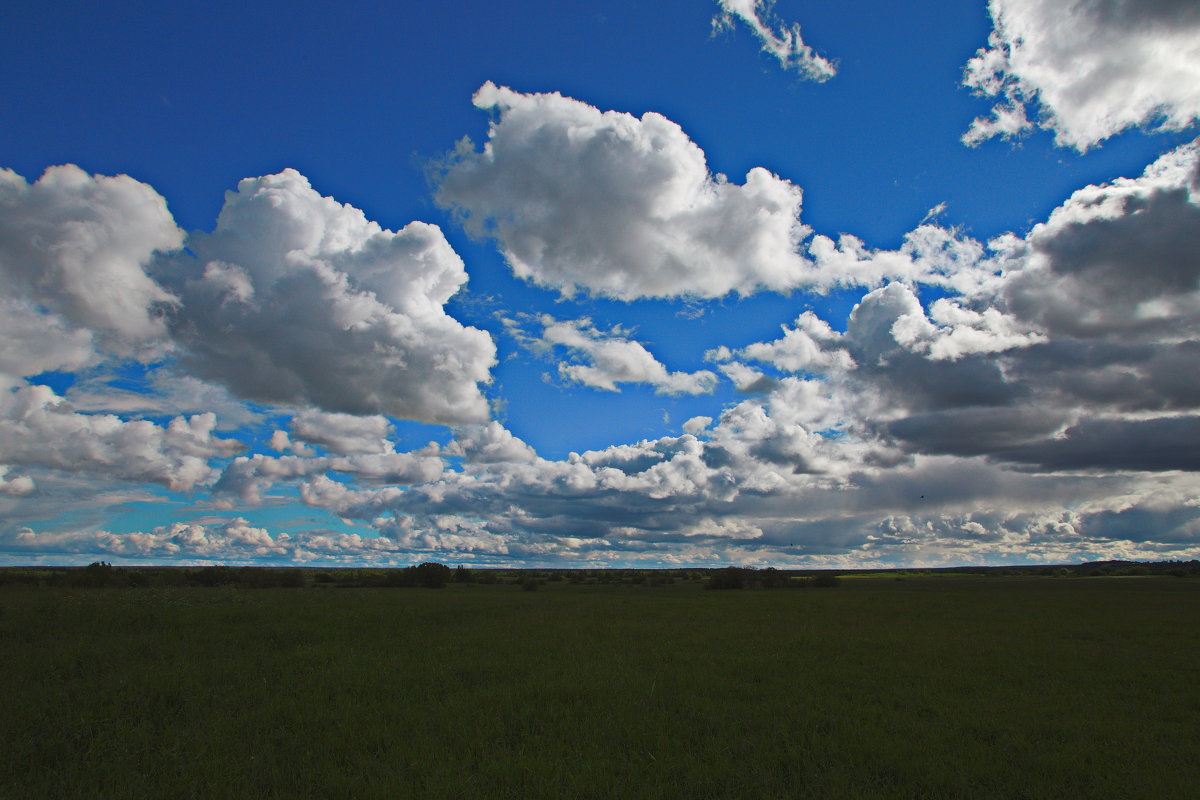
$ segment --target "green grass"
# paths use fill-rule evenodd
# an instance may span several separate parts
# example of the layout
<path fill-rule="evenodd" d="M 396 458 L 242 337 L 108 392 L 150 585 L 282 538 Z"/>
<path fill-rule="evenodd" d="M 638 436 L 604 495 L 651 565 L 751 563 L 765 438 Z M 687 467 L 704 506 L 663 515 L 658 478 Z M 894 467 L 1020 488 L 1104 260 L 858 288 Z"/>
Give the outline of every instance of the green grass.
<path fill-rule="evenodd" d="M 1189 579 L 911 578 L 901 581 L 847 579 L 835 590 L 705 592 L 692 583 L 667 587 L 547 585 L 532 593 L 511 586 L 453 585 L 445 589 L 72 589 L 0 586 L 0 793 L 7 797 L 486 798 L 1007 798 L 1192 797 L 1200 779 L 1200 583 Z"/>

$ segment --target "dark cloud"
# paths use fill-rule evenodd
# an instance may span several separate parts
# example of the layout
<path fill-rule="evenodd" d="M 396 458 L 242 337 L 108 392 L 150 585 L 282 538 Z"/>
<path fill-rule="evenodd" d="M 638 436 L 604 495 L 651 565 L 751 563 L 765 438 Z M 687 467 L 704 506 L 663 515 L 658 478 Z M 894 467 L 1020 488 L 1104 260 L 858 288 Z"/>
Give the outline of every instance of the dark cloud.
<path fill-rule="evenodd" d="M 1077 470 L 1081 469 L 1158 471 L 1175 470 L 1200 471 L 1200 417 L 1189 416 L 1141 420 L 1088 419 L 1070 427 L 1059 437 L 1006 448 L 998 448 L 989 453 L 993 458 L 1024 463 L 1045 470 Z"/>

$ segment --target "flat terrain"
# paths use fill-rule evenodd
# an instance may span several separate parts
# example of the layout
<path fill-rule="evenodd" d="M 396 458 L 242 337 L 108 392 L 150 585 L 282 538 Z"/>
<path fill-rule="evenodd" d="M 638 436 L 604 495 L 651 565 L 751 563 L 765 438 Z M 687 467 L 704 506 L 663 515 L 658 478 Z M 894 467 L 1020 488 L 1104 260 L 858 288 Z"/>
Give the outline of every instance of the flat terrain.
<path fill-rule="evenodd" d="M 286 589 L 186 588 L 84 589 L 0 586 L 0 795 L 13 798 L 611 798 L 1194 798 L 1200 772 L 1200 580 L 1168 578 L 846 578 L 837 589 L 703 591 L 692 581 L 662 587 L 548 584 L 531 593 L 510 585 L 453 584 L 444 589 Z"/>

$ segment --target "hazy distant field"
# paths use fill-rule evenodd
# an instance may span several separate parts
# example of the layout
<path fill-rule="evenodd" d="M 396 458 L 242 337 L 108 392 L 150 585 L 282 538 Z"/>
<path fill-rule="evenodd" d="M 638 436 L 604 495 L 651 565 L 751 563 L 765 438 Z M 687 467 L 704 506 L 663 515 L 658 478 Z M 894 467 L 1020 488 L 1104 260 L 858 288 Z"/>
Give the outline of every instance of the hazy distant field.
<path fill-rule="evenodd" d="M 1168 578 L 959 578 L 847 579 L 835 590 L 703 592 L 694 582 L 664 587 L 549 584 L 532 593 L 507 585 L 454 584 L 444 589 L 80 589 L 0 586 L 0 789 L 6 797 L 389 798 L 419 797 L 924 798 L 1194 798 L 1200 769 L 1200 581 Z"/>

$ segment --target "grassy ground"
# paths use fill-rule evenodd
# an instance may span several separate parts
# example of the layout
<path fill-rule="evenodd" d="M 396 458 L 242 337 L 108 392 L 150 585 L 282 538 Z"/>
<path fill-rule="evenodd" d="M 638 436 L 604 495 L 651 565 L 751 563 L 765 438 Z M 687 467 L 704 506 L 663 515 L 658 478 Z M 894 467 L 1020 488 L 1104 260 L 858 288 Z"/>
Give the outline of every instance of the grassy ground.
<path fill-rule="evenodd" d="M 901 581 L 850 579 L 834 590 L 705 592 L 692 583 L 667 587 L 547 585 L 532 593 L 509 586 L 453 585 L 445 589 L 116 589 L 0 588 L 0 791 L 5 797 L 490 798 L 1007 798 L 1192 797 L 1200 780 L 1200 583 L 1190 579 L 927 578 Z"/>

